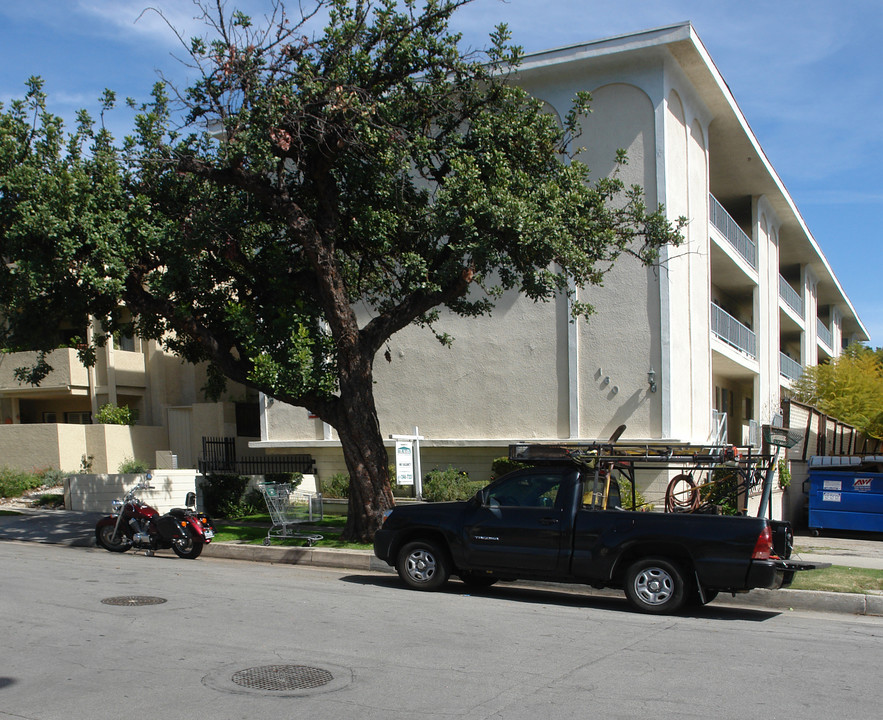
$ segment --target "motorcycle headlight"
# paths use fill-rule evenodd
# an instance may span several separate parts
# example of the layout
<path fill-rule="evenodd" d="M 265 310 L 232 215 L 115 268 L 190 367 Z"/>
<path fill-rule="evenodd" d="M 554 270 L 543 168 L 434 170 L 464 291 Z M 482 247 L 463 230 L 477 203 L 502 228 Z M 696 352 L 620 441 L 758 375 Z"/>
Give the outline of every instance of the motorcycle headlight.
<path fill-rule="evenodd" d="M 121 500 L 116 499 L 112 501 L 112 506 L 113 512 L 120 512 L 120 511 L 124 504 Z"/>

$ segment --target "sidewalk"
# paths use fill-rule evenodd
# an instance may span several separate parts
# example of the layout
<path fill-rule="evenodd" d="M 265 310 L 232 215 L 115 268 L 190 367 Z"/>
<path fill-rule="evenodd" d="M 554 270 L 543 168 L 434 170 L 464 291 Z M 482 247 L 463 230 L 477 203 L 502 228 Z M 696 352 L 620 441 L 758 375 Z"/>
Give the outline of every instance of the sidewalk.
<path fill-rule="evenodd" d="M 376 558 L 371 551 L 271 546 L 213 542 L 204 549 L 203 557 L 207 557 L 390 573 L 395 570 Z M 20 515 L 0 515 L 0 540 L 7 540 L 55 544 L 80 547 L 95 547 L 94 525 L 105 514 L 57 510 L 23 509 Z M 734 597 L 722 594 L 715 600 L 715 604 L 756 607 L 779 610 L 804 610 L 863 615 L 883 615 L 883 595 L 868 595 L 845 593 L 834 593 L 785 589 L 776 591 L 756 590 Z M 852 567 L 883 569 L 883 534 L 857 533 L 850 537 L 833 533 L 817 538 L 801 535 L 795 537 L 795 558 Z M 601 595 L 609 592 L 588 589 L 590 594 Z"/>

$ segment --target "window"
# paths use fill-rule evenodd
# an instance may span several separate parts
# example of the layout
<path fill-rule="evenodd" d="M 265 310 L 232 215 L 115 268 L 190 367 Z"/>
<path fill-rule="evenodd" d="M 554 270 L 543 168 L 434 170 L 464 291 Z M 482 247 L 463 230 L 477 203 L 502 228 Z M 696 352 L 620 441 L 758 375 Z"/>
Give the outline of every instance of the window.
<path fill-rule="evenodd" d="M 82 412 L 64 412 L 64 422 L 70 424 L 92 424 L 91 412 L 86 411 Z"/>
<path fill-rule="evenodd" d="M 45 423 L 53 423 L 53 424 L 58 422 L 57 413 L 55 412 L 42 412 L 42 422 Z"/>
<path fill-rule="evenodd" d="M 527 507 L 554 507 L 561 481 L 561 474 L 539 473 L 536 474 L 521 474 L 508 478 L 492 487 L 488 493 L 488 505 Z"/>
<path fill-rule="evenodd" d="M 134 326 L 130 323 L 113 334 L 113 345 L 115 349 L 123 351 L 136 352 L 136 344 L 134 334 Z"/>

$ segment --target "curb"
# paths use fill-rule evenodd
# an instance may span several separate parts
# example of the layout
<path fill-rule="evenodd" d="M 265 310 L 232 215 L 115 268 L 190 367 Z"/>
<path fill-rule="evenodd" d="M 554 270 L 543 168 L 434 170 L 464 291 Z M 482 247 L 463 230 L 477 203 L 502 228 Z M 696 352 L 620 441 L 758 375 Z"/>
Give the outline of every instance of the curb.
<path fill-rule="evenodd" d="M 883 595 L 870 595 L 803 590 L 782 589 L 778 590 L 755 589 L 747 593 L 732 595 L 721 593 L 711 605 L 745 606 L 783 611 L 796 610 L 871 616 L 883 616 Z M 229 543 L 212 543 L 205 547 L 202 556 L 247 561 L 335 568 L 388 573 L 395 573 L 394 569 L 374 556 L 369 551 L 309 548 L 263 546 Z M 537 583 L 549 587 L 555 587 L 556 583 Z"/>
<path fill-rule="evenodd" d="M 374 556 L 371 551 L 361 550 L 268 546 L 231 543 L 211 543 L 204 548 L 203 557 L 340 569 L 393 574 L 395 570 Z M 788 589 L 774 590 L 755 589 L 750 592 L 733 596 L 721 593 L 710 607 L 717 605 L 739 606 L 782 611 L 797 610 L 865 616 L 883 616 L 883 595 L 871 595 Z M 0 541 L 31 542 L 79 547 L 96 547 L 95 540 L 90 534 L 84 537 L 64 537 L 52 538 L 51 534 L 38 537 L 22 532 L 15 532 L 0 533 Z M 587 588 L 591 594 L 603 592 Z M 557 584 L 547 583 L 551 588 Z"/>
<path fill-rule="evenodd" d="M 367 551 L 326 548 L 282 547 L 231 543 L 209 543 L 203 550 L 204 557 L 282 564 L 336 568 L 367 571 L 394 572 L 392 568 Z"/>
<path fill-rule="evenodd" d="M 722 604 L 746 606 L 786 611 L 794 610 L 825 612 L 869 616 L 883 616 L 883 596 L 806 590 L 795 590 L 785 589 L 775 590 L 755 589 L 747 593 L 734 596 L 720 594 L 713 604 Z"/>

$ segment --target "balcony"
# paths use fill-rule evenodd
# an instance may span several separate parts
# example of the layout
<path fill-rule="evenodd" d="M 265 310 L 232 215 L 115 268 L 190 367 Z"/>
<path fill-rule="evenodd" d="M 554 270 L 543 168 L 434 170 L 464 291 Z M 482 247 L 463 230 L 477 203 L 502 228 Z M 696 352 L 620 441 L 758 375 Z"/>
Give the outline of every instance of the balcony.
<path fill-rule="evenodd" d="M 9 394 L 44 394 L 61 390 L 65 392 L 77 387 L 84 388 L 88 387 L 88 372 L 80 361 L 76 349 L 62 348 L 47 354 L 46 360 L 53 370 L 41 383 L 39 387 L 35 388 L 19 381 L 15 376 L 15 368 L 30 366 L 35 362 L 36 352 L 0 353 L 0 390 L 5 390 Z"/>
<path fill-rule="evenodd" d="M 752 358 L 757 359 L 757 344 L 756 335 L 747 327 L 714 303 L 711 303 L 711 330 L 718 338 Z"/>
<path fill-rule="evenodd" d="M 712 224 L 736 251 L 749 265 L 753 269 L 757 270 L 757 249 L 755 244 L 751 239 L 739 226 L 713 195 L 709 195 L 709 216 Z"/>
<path fill-rule="evenodd" d="M 816 328 L 818 340 L 822 343 L 829 349 L 833 350 L 833 339 L 831 331 L 825 325 L 820 318 L 817 318 Z"/>
<path fill-rule="evenodd" d="M 780 352 L 780 360 L 779 364 L 780 374 L 789 380 L 796 380 L 802 375 L 803 371 L 802 365 L 785 354 Z"/>
<path fill-rule="evenodd" d="M 782 301 L 797 314 L 798 317 L 803 318 L 804 308 L 803 300 L 801 296 L 788 282 L 785 278 L 779 275 L 779 295 Z"/>

